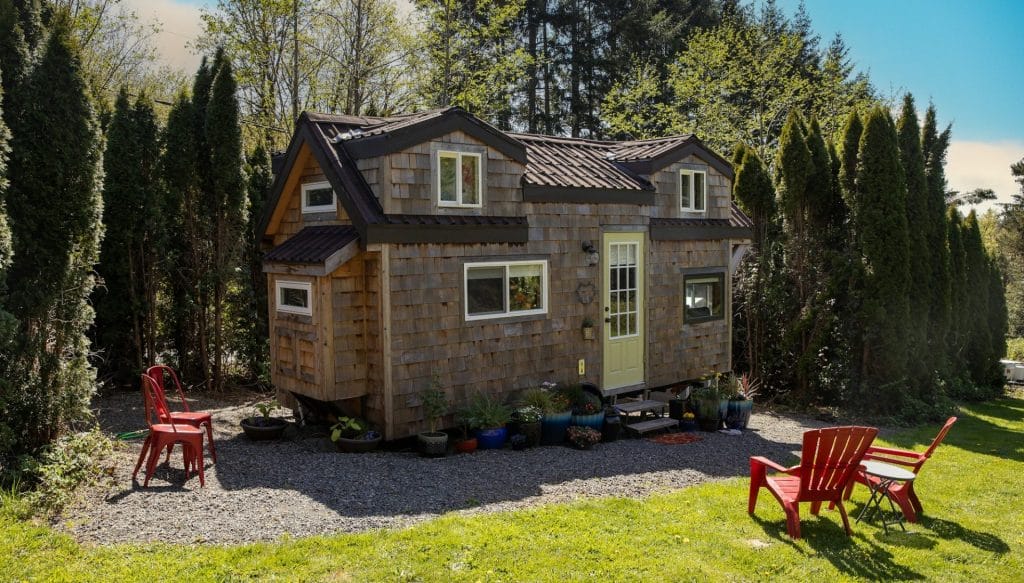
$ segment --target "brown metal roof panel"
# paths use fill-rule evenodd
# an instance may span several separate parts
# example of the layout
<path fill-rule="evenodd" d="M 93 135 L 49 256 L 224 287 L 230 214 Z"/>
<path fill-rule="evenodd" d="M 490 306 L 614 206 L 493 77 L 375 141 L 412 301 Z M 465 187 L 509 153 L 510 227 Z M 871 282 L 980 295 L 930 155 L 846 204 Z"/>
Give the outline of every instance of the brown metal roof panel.
<path fill-rule="evenodd" d="M 314 264 L 321 263 L 333 254 L 347 245 L 358 239 L 358 231 L 351 225 L 331 225 L 329 226 L 312 226 L 306 227 L 280 245 L 273 249 L 264 256 L 264 261 L 282 263 L 309 263 Z"/>

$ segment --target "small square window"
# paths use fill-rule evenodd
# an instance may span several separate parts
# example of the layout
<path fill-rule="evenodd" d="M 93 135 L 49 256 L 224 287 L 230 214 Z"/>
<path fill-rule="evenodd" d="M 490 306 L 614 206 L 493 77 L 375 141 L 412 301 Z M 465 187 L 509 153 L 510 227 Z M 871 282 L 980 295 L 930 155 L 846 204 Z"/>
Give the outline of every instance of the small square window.
<path fill-rule="evenodd" d="M 301 204 L 303 213 L 336 212 L 336 201 L 333 189 L 329 182 L 319 182 L 317 183 L 307 183 L 302 185 L 302 199 Z"/>
<path fill-rule="evenodd" d="M 482 154 L 448 151 L 439 151 L 437 155 L 438 185 L 438 206 L 469 207 L 481 207 L 482 175 L 481 167 L 482 161 Z"/>
<path fill-rule="evenodd" d="M 684 323 L 693 323 L 725 318 L 725 285 L 723 273 L 684 275 L 684 292 L 685 296 L 684 317 Z"/>
<path fill-rule="evenodd" d="M 685 169 L 680 171 L 680 210 L 690 212 L 705 212 L 707 195 L 706 192 L 706 172 L 702 171 Z"/>
<path fill-rule="evenodd" d="M 281 281 L 276 281 L 276 309 L 280 312 L 304 315 L 312 315 L 311 296 L 311 283 L 305 282 Z"/>

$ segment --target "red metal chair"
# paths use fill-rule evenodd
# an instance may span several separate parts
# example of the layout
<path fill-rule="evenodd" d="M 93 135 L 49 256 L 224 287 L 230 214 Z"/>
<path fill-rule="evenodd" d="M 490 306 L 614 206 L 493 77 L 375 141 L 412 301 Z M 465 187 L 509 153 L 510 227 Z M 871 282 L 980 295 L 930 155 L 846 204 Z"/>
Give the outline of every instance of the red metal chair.
<path fill-rule="evenodd" d="M 803 445 L 800 465 L 786 468 L 760 456 L 750 457 L 751 477 L 747 512 L 753 516 L 760 488 L 766 488 L 782 505 L 787 517 L 787 529 L 789 536 L 795 539 L 800 539 L 799 502 L 811 502 L 811 513 L 817 515 L 823 502 L 829 502 L 838 505 L 846 533 L 851 534 L 847 513 L 842 503 L 842 496 L 847 485 L 853 478 L 867 450 L 877 433 L 877 429 L 864 427 L 837 427 L 808 431 L 803 434 Z M 787 475 L 778 477 L 769 477 L 766 472 L 768 468 Z"/>
<path fill-rule="evenodd" d="M 150 376 L 142 374 L 142 383 L 146 420 L 149 429 L 132 476 L 134 481 L 145 458 L 146 460 L 146 475 L 143 487 L 147 487 L 163 449 L 168 448 L 168 459 L 174 444 L 183 444 L 183 460 L 186 481 L 190 476 L 190 471 L 198 471 L 201 486 L 205 486 L 204 463 L 202 458 L 203 446 L 203 432 L 198 428 L 185 424 L 177 424 L 166 422 L 168 418 L 166 407 L 161 405 L 157 396 L 156 383 Z"/>
<path fill-rule="evenodd" d="M 181 384 L 176 374 L 171 367 L 164 365 L 155 365 L 148 368 L 146 373 L 155 383 L 156 393 L 163 407 L 170 415 L 168 423 L 187 424 L 201 429 L 205 426 L 208 446 L 212 461 L 216 463 L 216 451 L 213 436 L 212 417 L 209 412 L 194 411 L 190 410 Z M 166 376 L 172 380 L 183 407 L 185 411 L 171 411 L 167 405 L 165 388 Z"/>
<path fill-rule="evenodd" d="M 926 451 L 922 453 L 894 448 L 878 447 L 869 447 L 865 456 L 864 460 L 873 460 L 906 467 L 915 474 L 919 474 L 921 468 L 931 456 L 937 447 L 944 439 L 952 426 L 958 420 L 955 416 L 949 418 Z M 899 505 L 906 519 L 910 522 L 917 522 L 918 516 L 922 511 L 922 506 L 914 490 L 914 481 L 907 482 L 891 485 L 888 490 L 890 498 Z M 845 489 L 844 499 L 848 500 L 856 483 L 860 483 L 870 487 L 878 486 L 879 478 L 858 471 Z"/>

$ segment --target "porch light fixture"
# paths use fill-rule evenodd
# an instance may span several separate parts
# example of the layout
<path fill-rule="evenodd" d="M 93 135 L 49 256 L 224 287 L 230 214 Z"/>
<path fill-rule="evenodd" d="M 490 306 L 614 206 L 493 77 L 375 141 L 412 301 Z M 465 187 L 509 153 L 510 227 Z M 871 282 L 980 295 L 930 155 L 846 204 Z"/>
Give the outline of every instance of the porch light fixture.
<path fill-rule="evenodd" d="M 587 253 L 588 265 L 592 266 L 599 265 L 600 259 L 598 251 L 591 241 L 587 240 L 582 242 L 582 250 Z"/>

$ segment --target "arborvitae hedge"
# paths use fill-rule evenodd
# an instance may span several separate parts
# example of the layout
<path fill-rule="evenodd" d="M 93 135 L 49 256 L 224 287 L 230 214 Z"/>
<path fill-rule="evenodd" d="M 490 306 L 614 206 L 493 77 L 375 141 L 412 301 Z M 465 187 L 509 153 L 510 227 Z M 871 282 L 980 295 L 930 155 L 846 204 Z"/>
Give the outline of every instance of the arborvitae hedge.
<path fill-rule="evenodd" d="M 951 276 L 949 234 L 945 199 L 946 183 L 944 172 L 944 164 L 949 141 L 949 128 L 940 134 L 937 128 L 936 112 L 934 106 L 929 106 L 922 129 L 922 149 L 925 160 L 925 172 L 927 187 L 926 197 L 927 221 L 931 224 L 927 231 L 927 249 L 930 255 L 928 263 L 931 269 L 930 285 L 926 296 L 921 297 L 927 301 L 929 308 L 928 344 L 932 367 L 944 378 L 950 376 L 948 339 L 951 323 Z"/>

